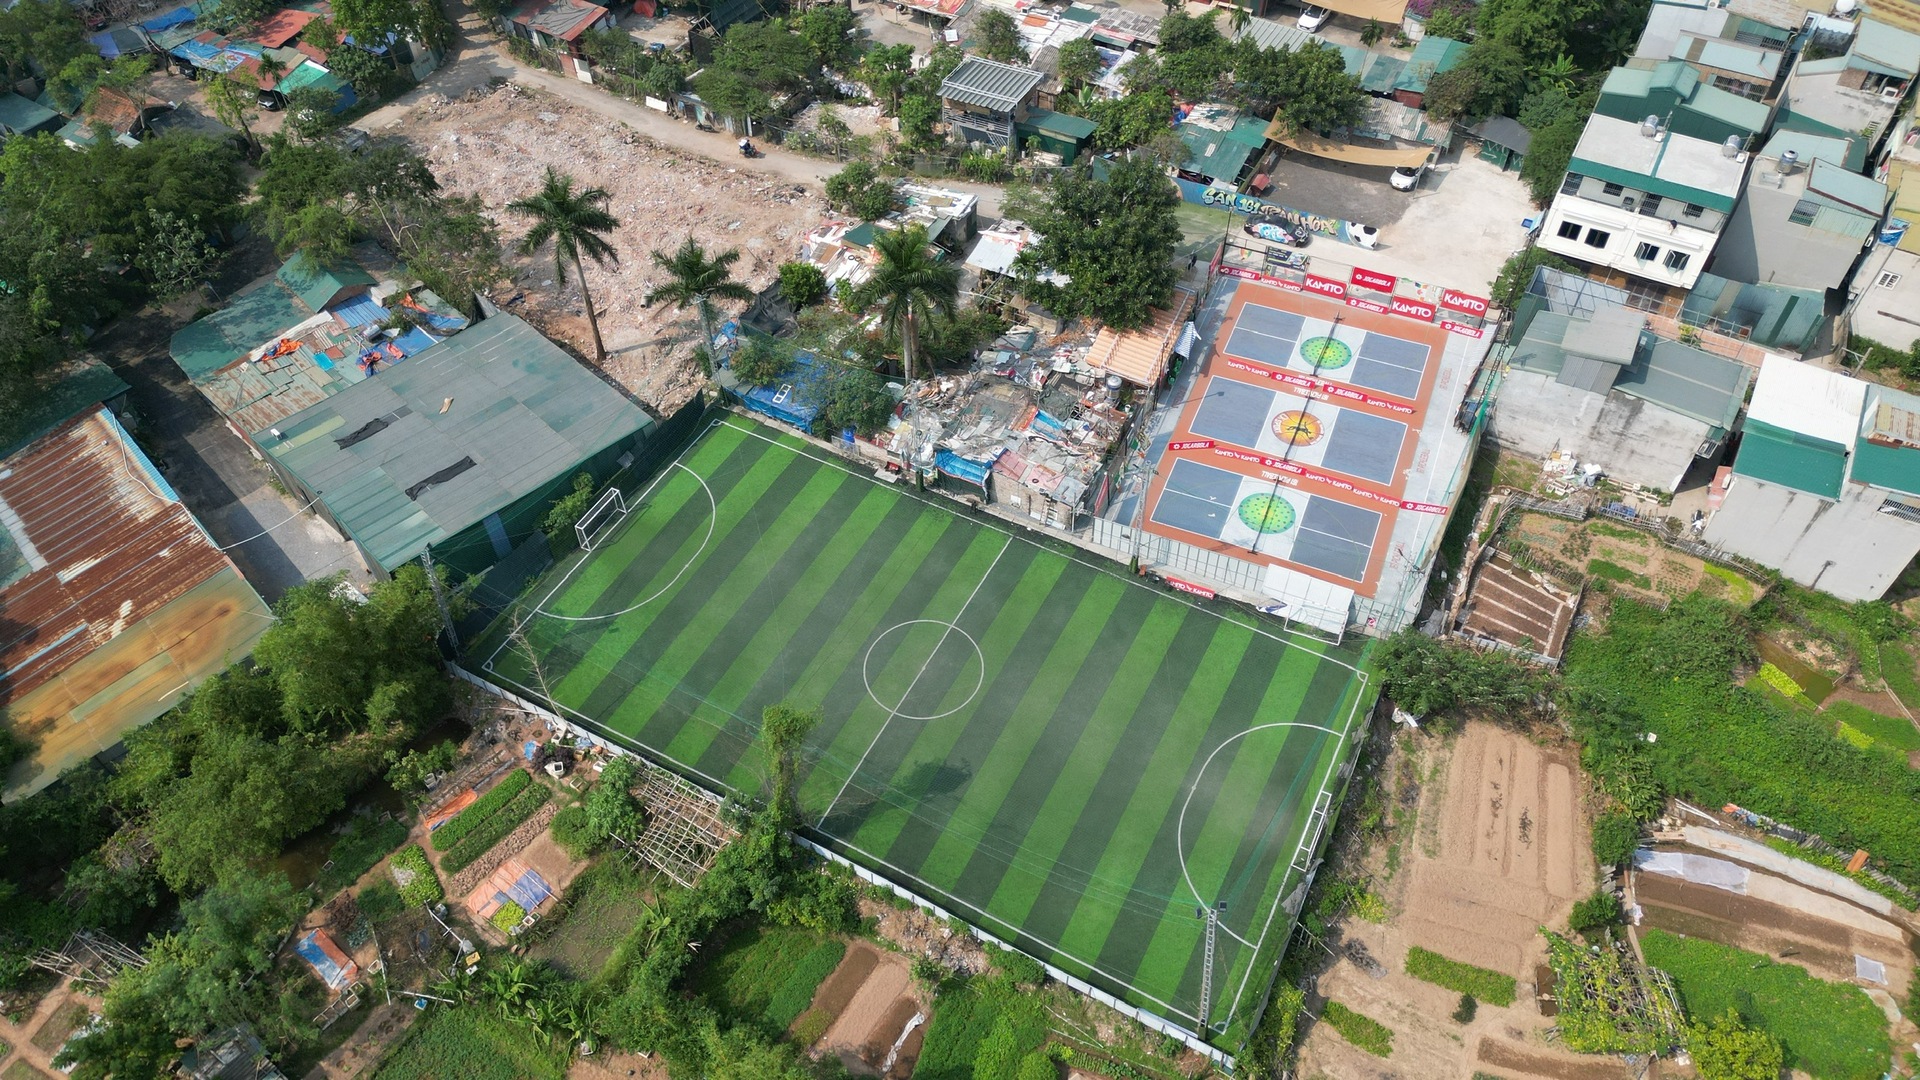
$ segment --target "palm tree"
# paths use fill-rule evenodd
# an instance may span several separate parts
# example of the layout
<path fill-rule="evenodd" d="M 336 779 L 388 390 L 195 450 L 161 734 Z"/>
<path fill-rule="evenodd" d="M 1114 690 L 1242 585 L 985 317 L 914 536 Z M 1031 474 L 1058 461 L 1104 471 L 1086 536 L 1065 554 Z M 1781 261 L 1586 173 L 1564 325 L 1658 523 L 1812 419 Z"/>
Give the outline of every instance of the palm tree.
<path fill-rule="evenodd" d="M 652 252 L 653 261 L 670 277 L 667 282 L 649 291 L 643 301 L 648 307 L 667 302 L 680 309 L 695 307 L 700 317 L 705 336 L 700 353 L 703 368 L 710 376 L 712 367 L 710 355 L 715 334 L 713 322 L 713 300 L 751 300 L 754 294 L 747 286 L 732 279 L 730 267 L 740 256 L 738 249 L 729 249 L 709 258 L 703 247 L 690 236 L 670 256 L 657 250 Z"/>
<path fill-rule="evenodd" d="M 1236 37 L 1248 26 L 1253 17 L 1251 6 L 1252 0 L 1247 0 L 1247 3 L 1234 3 L 1229 14 L 1229 21 L 1231 29 Z"/>
<path fill-rule="evenodd" d="M 518 247 L 522 254 L 532 254 L 549 240 L 553 240 L 557 282 L 564 284 L 569 262 L 575 268 L 594 344 L 596 362 L 604 361 L 605 353 L 592 299 L 585 279 L 583 258 L 592 258 L 598 265 L 618 264 L 617 254 L 605 237 L 621 223 L 605 208 L 612 195 L 600 186 L 576 192 L 573 177 L 557 173 L 550 165 L 546 171 L 542 189 L 534 196 L 509 203 L 507 209 L 531 216 L 535 222 Z"/>
<path fill-rule="evenodd" d="M 926 227 L 917 224 L 901 229 L 880 231 L 874 243 L 882 258 L 872 277 L 859 291 L 859 307 L 878 305 L 883 326 L 900 337 L 905 377 L 910 384 L 915 378 L 915 356 L 919 322 L 936 309 L 951 318 L 955 313 L 959 292 L 960 266 L 941 260 L 928 250 Z"/>

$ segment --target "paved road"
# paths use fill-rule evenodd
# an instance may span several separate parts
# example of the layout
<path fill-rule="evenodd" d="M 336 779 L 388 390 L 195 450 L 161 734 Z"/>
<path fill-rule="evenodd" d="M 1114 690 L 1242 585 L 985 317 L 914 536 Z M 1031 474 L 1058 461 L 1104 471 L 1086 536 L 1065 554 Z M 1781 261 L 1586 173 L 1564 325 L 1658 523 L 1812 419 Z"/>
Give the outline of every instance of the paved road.
<path fill-rule="evenodd" d="M 508 79 L 525 86 L 543 90 L 604 117 L 625 124 L 663 145 L 748 170 L 757 170 L 819 189 L 843 164 L 788 152 L 778 147 L 763 146 L 766 155 L 749 164 L 739 161 L 732 134 L 703 132 L 688 122 L 669 117 L 595 86 L 516 60 L 496 37 L 485 30 L 477 16 L 467 13 L 460 16 L 456 58 L 432 74 L 416 89 L 366 114 L 356 125 L 375 135 L 404 133 L 405 118 L 428 95 L 437 94 L 453 100 L 495 79 Z M 979 198 L 982 218 L 998 219 L 1004 190 L 997 186 L 942 179 L 940 186 L 971 193 Z"/>

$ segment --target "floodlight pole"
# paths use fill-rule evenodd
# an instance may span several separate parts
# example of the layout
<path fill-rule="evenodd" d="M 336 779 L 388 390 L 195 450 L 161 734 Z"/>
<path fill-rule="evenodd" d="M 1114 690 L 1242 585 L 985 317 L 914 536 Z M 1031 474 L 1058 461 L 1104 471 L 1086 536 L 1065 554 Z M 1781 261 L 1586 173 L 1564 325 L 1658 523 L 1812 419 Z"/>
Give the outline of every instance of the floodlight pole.
<path fill-rule="evenodd" d="M 461 646 L 457 632 L 450 614 L 450 609 L 444 594 L 443 586 L 436 572 L 431 558 L 430 549 L 422 550 L 420 558 L 443 620 L 443 626 L 455 655 L 459 654 Z"/>

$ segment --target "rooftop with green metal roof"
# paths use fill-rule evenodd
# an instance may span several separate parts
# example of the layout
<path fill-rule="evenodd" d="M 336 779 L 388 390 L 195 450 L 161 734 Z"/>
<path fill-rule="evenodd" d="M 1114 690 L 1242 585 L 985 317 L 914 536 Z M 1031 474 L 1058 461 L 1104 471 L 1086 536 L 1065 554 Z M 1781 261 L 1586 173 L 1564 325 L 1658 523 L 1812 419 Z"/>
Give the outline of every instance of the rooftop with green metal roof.
<path fill-rule="evenodd" d="M 59 113 L 46 106 L 15 93 L 0 94 L 0 134 L 30 134 L 54 129 L 60 126 L 63 120 Z"/>
<path fill-rule="evenodd" d="M 1469 49 L 1466 43 L 1435 35 L 1427 35 L 1421 39 L 1392 85 L 1392 89 L 1423 93 L 1433 76 L 1447 71 L 1458 65 Z"/>
<path fill-rule="evenodd" d="M 1745 422 L 1743 438 L 1732 468 L 1735 474 L 1834 499 L 1840 495 L 1848 464 L 1848 447 L 1812 436 L 1797 433 L 1749 417 Z"/>
<path fill-rule="evenodd" d="M 276 277 L 264 279 L 235 295 L 225 308 L 187 325 L 173 335 L 170 345 L 171 356 L 192 381 L 199 382 L 316 313 Z"/>
<path fill-rule="evenodd" d="M 383 568 L 390 569 L 531 495 L 593 456 L 654 425 L 649 415 L 525 322 L 499 312 L 405 361 L 351 386 L 281 423 L 282 439 L 262 439 L 263 446 Z"/>
<path fill-rule="evenodd" d="M 1920 397 L 1876 385 L 1869 388 L 1849 478 L 1853 481 L 1914 495 L 1920 495 Z"/>

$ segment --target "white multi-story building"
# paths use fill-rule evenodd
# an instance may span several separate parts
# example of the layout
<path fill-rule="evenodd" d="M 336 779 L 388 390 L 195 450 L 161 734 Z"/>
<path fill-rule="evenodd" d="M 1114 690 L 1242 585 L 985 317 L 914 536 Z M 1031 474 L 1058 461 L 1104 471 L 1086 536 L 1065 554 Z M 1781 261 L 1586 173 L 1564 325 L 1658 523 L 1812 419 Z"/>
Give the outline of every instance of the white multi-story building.
<path fill-rule="evenodd" d="M 1637 123 L 1597 114 L 1589 119 L 1543 225 L 1539 246 L 1567 258 L 1678 289 L 1690 289 L 1703 271 L 1740 195 L 1748 161 L 1737 136 L 1723 144 L 1678 134 L 1654 116 Z"/>

